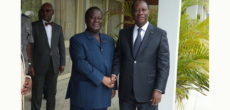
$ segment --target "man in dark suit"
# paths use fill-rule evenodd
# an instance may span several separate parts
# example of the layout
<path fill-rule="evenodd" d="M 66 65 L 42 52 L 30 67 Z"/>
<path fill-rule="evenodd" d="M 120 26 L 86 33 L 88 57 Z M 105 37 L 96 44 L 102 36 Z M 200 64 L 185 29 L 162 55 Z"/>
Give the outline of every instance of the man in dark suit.
<path fill-rule="evenodd" d="M 47 99 L 46 110 L 55 110 L 55 100 L 57 81 L 58 73 L 64 71 L 65 59 L 65 52 L 64 39 L 63 35 L 62 28 L 61 26 L 56 24 L 56 23 L 51 22 L 52 14 L 53 16 L 54 12 L 52 5 L 49 3 L 44 3 L 41 7 L 41 14 L 42 20 L 34 22 L 33 22 L 32 26 L 33 30 L 34 42 L 32 49 L 32 64 L 35 72 L 33 75 L 33 81 L 31 109 L 34 110 L 40 110 L 42 98 L 42 93 L 45 79 L 47 82 Z"/>
<path fill-rule="evenodd" d="M 146 1 L 142 0 L 137 0 L 133 3 L 132 10 L 132 14 L 135 21 L 135 25 L 121 30 L 119 33 L 119 37 L 117 45 L 113 62 L 113 69 L 112 73 L 116 74 L 120 73 L 119 84 L 119 98 L 120 110 L 136 110 L 137 107 L 140 110 L 157 110 L 159 106 L 157 106 L 161 99 L 162 94 L 164 94 L 169 72 L 169 50 L 167 36 L 165 31 L 154 26 L 148 22 L 149 11 L 148 6 Z"/>

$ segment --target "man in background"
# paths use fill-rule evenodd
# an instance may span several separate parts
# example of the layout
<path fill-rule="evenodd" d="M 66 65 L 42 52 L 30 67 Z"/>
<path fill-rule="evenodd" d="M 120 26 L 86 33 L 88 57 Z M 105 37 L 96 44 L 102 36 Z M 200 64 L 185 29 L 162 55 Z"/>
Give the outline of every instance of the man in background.
<path fill-rule="evenodd" d="M 62 29 L 62 27 L 51 20 L 54 13 L 53 6 L 49 3 L 45 3 L 40 7 L 41 13 L 41 18 L 43 19 L 32 23 L 33 30 L 34 42 L 32 49 L 32 65 L 35 72 L 33 76 L 32 77 L 33 81 L 32 96 L 31 110 L 40 110 L 41 106 L 42 98 L 42 94 L 44 83 L 46 80 L 47 88 L 47 97 L 46 110 L 55 110 L 55 102 L 56 90 L 58 73 L 60 72 L 60 73 L 64 71 L 65 59 L 65 52 L 64 39 Z"/>
<path fill-rule="evenodd" d="M 30 43 L 33 43 L 32 29 L 31 22 L 28 16 L 27 16 L 23 14 L 21 16 L 21 62 L 22 60 L 21 66 L 22 70 L 21 68 L 21 86 L 22 102 L 22 110 L 24 109 L 24 98 L 23 94 L 24 95 L 31 89 L 32 83 L 31 77 L 29 76 L 28 67 L 31 63 L 30 48 L 31 47 Z"/>

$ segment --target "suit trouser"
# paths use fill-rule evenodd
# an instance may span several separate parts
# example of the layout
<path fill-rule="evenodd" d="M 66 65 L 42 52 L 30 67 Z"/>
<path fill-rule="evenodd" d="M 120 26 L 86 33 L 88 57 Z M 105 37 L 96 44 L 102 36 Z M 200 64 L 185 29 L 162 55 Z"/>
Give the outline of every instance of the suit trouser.
<path fill-rule="evenodd" d="M 136 101 L 133 91 L 132 89 L 132 93 L 130 93 L 131 96 L 129 100 L 125 100 L 119 99 L 119 104 L 120 110 L 136 110 L 136 108 L 139 110 L 158 110 L 158 106 L 153 106 L 151 101 L 147 102 L 143 102 L 141 103 Z"/>
<path fill-rule="evenodd" d="M 107 110 L 107 108 L 99 109 L 91 109 L 79 108 L 70 107 L 70 110 Z"/>
<path fill-rule="evenodd" d="M 32 91 L 32 95 L 31 110 L 40 110 L 41 106 L 42 98 L 43 88 L 45 80 L 48 82 L 46 82 L 47 86 L 47 97 L 46 110 L 55 110 L 55 101 L 56 91 L 57 81 L 58 73 L 54 73 L 52 61 L 51 59 L 48 71 L 45 73 L 35 73 L 35 75 L 33 79 Z"/>

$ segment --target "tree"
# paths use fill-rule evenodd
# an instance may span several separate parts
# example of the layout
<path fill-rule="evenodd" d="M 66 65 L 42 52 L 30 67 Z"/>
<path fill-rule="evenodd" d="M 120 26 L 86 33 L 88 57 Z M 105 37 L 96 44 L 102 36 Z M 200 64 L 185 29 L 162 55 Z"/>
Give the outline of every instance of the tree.
<path fill-rule="evenodd" d="M 193 20 L 189 19 L 187 14 L 185 10 L 190 6 L 195 5 L 201 5 L 206 6 L 207 4 L 207 0 L 203 1 L 193 0 L 182 0 L 181 18 L 180 27 L 179 45 L 178 56 L 177 80 L 176 97 L 178 104 L 181 109 L 183 109 L 183 103 L 182 101 L 189 98 L 189 91 L 194 90 L 204 95 L 205 95 L 205 91 L 209 91 L 209 18 L 201 22 L 198 20 Z"/>

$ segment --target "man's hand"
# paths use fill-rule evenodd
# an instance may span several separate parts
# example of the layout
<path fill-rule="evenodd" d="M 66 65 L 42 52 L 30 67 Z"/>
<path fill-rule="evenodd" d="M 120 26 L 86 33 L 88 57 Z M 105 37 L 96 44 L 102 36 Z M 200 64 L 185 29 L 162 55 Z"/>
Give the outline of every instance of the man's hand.
<path fill-rule="evenodd" d="M 111 79 L 112 83 L 114 84 L 116 80 L 116 75 L 112 74 Z"/>
<path fill-rule="evenodd" d="M 112 89 L 112 99 L 116 94 L 116 90 Z"/>
<path fill-rule="evenodd" d="M 114 86 L 114 82 L 112 81 L 110 77 L 104 76 L 102 82 L 103 84 L 109 88 L 113 88 Z"/>
<path fill-rule="evenodd" d="M 33 77 L 34 77 L 35 74 L 34 69 L 30 64 L 29 67 L 28 71 L 30 76 Z"/>
<path fill-rule="evenodd" d="M 27 77 L 25 80 L 24 87 L 27 88 L 31 89 L 32 87 L 32 80 L 31 79 Z"/>
<path fill-rule="evenodd" d="M 32 80 L 30 78 L 26 78 L 22 89 L 21 90 L 21 94 L 24 95 L 32 88 Z"/>
<path fill-rule="evenodd" d="M 162 94 L 160 91 L 154 90 L 153 95 L 152 93 L 152 97 L 150 101 L 152 102 L 152 105 L 158 105 L 159 104 L 161 100 Z"/>
<path fill-rule="evenodd" d="M 60 66 L 59 68 L 59 72 L 62 73 L 64 70 L 64 66 Z"/>

